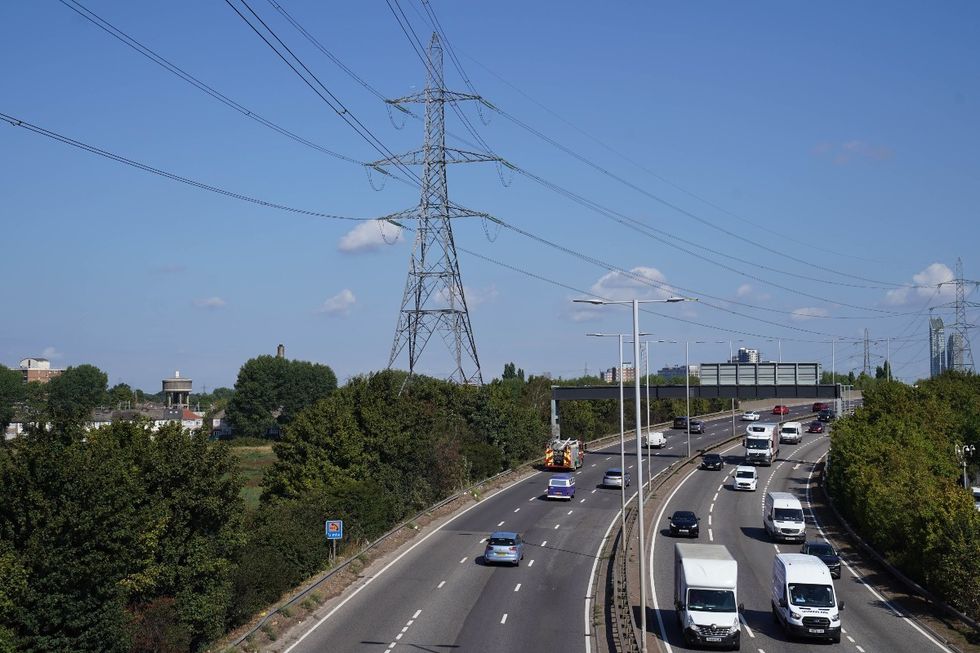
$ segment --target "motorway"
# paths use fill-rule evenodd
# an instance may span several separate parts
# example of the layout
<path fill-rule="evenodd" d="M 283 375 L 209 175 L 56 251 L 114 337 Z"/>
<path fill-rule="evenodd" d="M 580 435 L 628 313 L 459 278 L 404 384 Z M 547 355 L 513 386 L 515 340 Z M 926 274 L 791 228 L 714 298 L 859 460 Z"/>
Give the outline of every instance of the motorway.
<path fill-rule="evenodd" d="M 422 650 L 427 651 L 589 651 L 586 618 L 590 579 L 603 538 L 619 517 L 621 491 L 597 487 L 606 468 L 619 466 L 619 443 L 602 451 L 587 451 L 584 465 L 577 474 L 577 494 L 572 502 L 550 501 L 543 498 L 549 473 L 536 473 L 483 499 L 420 538 L 362 585 L 345 592 L 326 614 L 277 643 L 276 649 L 289 652 Z M 523 533 L 526 543 L 525 559 L 519 567 L 491 567 L 483 565 L 484 538 L 493 530 L 513 530 Z M 654 474 L 687 453 L 686 432 L 666 429 L 667 447 L 651 450 Z M 705 435 L 691 435 L 693 451 L 731 435 L 731 418 L 708 421 Z M 632 493 L 638 484 L 634 440 L 627 442 L 626 465 L 633 475 Z"/>
<path fill-rule="evenodd" d="M 799 543 L 770 543 L 762 524 L 763 502 L 766 491 L 785 491 L 798 495 L 807 516 L 807 539 L 819 539 L 820 531 L 809 506 L 810 492 L 819 491 L 813 471 L 829 449 L 829 435 L 807 434 L 799 445 L 781 445 L 779 457 L 772 467 L 759 467 L 759 483 L 756 492 L 736 491 L 731 488 L 731 475 L 741 459 L 742 446 L 731 447 L 723 456 L 729 464 L 721 471 L 695 470 L 686 475 L 655 515 L 655 535 L 650 552 L 650 578 L 656 603 L 657 623 L 653 625 L 668 652 L 685 648 L 673 605 L 673 543 L 678 540 L 666 534 L 665 528 L 669 514 L 678 509 L 694 510 L 702 519 L 699 542 L 726 545 L 738 564 L 738 600 L 744 604 L 742 639 L 742 649 L 762 653 L 799 652 L 825 650 L 828 644 L 818 641 L 790 640 L 771 615 L 770 586 L 774 553 L 799 552 Z M 900 616 L 845 563 L 841 579 L 834 581 L 839 600 L 846 604 L 841 616 L 843 630 L 840 648 L 858 653 L 910 651 L 915 652 L 947 650 L 906 618 Z"/>

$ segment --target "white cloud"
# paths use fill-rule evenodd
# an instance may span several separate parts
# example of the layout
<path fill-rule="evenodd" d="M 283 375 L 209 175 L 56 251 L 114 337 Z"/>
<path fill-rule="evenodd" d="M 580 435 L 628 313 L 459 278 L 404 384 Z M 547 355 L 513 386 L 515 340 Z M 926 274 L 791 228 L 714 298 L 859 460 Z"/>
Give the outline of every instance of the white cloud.
<path fill-rule="evenodd" d="M 826 317 L 830 314 L 826 309 L 814 307 L 803 307 L 792 310 L 791 319 L 801 321 L 822 317 Z"/>
<path fill-rule="evenodd" d="M 356 302 L 356 298 L 352 292 L 348 289 L 343 289 L 340 293 L 326 300 L 322 306 L 316 312 L 335 317 L 345 317 L 349 315 L 352 307 Z"/>
<path fill-rule="evenodd" d="M 374 220 L 361 223 L 341 238 L 337 248 L 342 252 L 353 253 L 374 251 L 386 245 L 394 244 L 403 240 L 403 229 L 385 221 L 379 220 Z"/>
<path fill-rule="evenodd" d="M 830 156 L 835 164 L 843 165 L 858 159 L 874 161 L 883 161 L 891 158 L 895 153 L 889 147 L 870 143 L 866 141 L 856 139 L 839 143 L 830 143 L 826 142 L 820 143 L 812 148 L 812 153 L 817 156 Z"/>
<path fill-rule="evenodd" d="M 570 308 L 568 317 L 572 322 L 579 323 L 596 321 L 600 320 L 603 316 L 602 312 L 596 307 L 592 307 L 580 305 L 575 305 L 574 308 Z"/>
<path fill-rule="evenodd" d="M 468 309 L 472 309 L 482 304 L 494 302 L 500 293 L 494 285 L 481 289 L 475 289 L 464 285 L 463 291 L 466 303 Z M 443 288 L 438 292 L 436 301 L 443 305 L 448 306 L 449 302 L 449 297 L 447 289 Z"/>
<path fill-rule="evenodd" d="M 736 291 L 736 296 L 740 298 L 748 296 L 752 292 L 753 288 L 750 284 L 741 284 Z"/>
<path fill-rule="evenodd" d="M 51 360 L 59 359 L 63 357 L 63 353 L 56 350 L 56 348 L 52 346 L 48 346 L 42 350 L 42 357 Z"/>
<path fill-rule="evenodd" d="M 216 296 L 212 297 L 195 299 L 193 302 L 194 306 L 198 308 L 213 310 L 214 309 L 222 308 L 226 305 L 226 301 L 219 297 Z"/>
<path fill-rule="evenodd" d="M 675 294 L 672 287 L 666 283 L 666 278 L 659 270 L 649 267 L 638 266 L 631 269 L 628 275 L 617 271 L 610 272 L 602 276 L 591 288 L 593 294 L 606 299 L 618 301 L 633 299 L 665 299 Z"/>
<path fill-rule="evenodd" d="M 937 262 L 930 265 L 926 268 L 913 276 L 911 285 L 887 291 L 885 298 L 885 304 L 892 305 L 900 305 L 913 304 L 930 301 L 934 298 L 938 300 L 945 300 L 953 297 L 955 293 L 955 285 L 946 282 L 952 281 L 954 277 L 953 273 L 946 265 Z M 945 285 L 939 286 L 940 282 Z"/>

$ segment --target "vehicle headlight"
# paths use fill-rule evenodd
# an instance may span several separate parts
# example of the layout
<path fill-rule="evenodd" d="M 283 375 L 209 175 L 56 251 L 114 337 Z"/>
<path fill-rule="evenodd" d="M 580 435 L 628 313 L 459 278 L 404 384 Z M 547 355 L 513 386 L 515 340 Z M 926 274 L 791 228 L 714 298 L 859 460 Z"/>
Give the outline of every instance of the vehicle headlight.
<path fill-rule="evenodd" d="M 689 628 L 696 628 L 694 620 L 692 616 L 688 615 L 687 618 L 686 623 L 686 627 Z"/>
<path fill-rule="evenodd" d="M 832 623 L 833 622 L 839 622 L 840 620 L 840 615 L 838 614 L 833 614 L 830 619 Z"/>
<path fill-rule="evenodd" d="M 802 618 L 802 614 L 792 610 L 790 610 L 791 619 L 792 618 L 798 620 Z"/>

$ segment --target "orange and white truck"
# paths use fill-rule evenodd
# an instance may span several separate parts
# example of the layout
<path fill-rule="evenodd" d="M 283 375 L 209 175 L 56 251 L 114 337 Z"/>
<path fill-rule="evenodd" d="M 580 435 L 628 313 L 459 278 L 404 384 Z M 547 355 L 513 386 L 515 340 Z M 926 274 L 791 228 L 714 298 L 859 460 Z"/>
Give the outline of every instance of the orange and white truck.
<path fill-rule="evenodd" d="M 584 453 L 582 443 L 573 439 L 555 439 L 550 442 L 546 450 L 544 464 L 547 469 L 552 470 L 573 471 L 579 469 L 584 463 Z"/>

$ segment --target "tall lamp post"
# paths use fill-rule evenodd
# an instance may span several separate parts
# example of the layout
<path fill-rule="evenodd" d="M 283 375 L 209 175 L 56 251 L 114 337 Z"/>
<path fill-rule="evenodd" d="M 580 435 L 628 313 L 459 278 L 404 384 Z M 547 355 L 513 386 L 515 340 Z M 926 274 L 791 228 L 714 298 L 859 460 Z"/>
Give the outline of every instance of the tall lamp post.
<path fill-rule="evenodd" d="M 963 485 L 968 491 L 970 487 L 967 475 L 967 458 L 972 456 L 976 450 L 976 445 L 955 445 L 955 449 L 957 456 L 960 460 L 963 470 Z"/>
<path fill-rule="evenodd" d="M 638 500 L 638 530 L 640 555 L 639 556 L 639 569 L 641 596 L 641 631 L 642 635 L 641 652 L 647 653 L 646 638 L 647 627 L 646 620 L 647 597 L 646 592 L 646 582 L 645 529 L 644 525 L 643 500 L 642 450 L 641 441 L 641 396 L 639 375 L 634 372 L 635 390 L 634 398 L 635 402 L 636 445 L 639 485 L 637 494 Z M 673 303 L 697 300 L 681 297 L 670 297 L 665 299 L 655 300 L 640 300 L 636 299 L 620 301 L 593 299 L 575 299 L 574 302 L 597 305 L 614 304 L 632 305 L 634 362 L 639 361 L 639 303 Z"/>
<path fill-rule="evenodd" d="M 626 472 L 625 459 L 625 435 L 624 412 L 623 357 L 623 334 L 595 333 L 588 333 L 587 336 L 594 337 L 616 337 L 619 341 L 619 365 L 617 373 L 619 384 L 620 439 L 620 446 L 621 468 L 624 481 Z M 622 531 L 625 536 L 625 506 L 626 502 L 625 497 L 626 493 L 625 486 L 625 481 L 621 484 L 621 519 Z M 620 539 L 622 548 L 625 554 L 625 537 Z M 634 365 L 634 375 L 636 372 L 636 365 Z"/>

